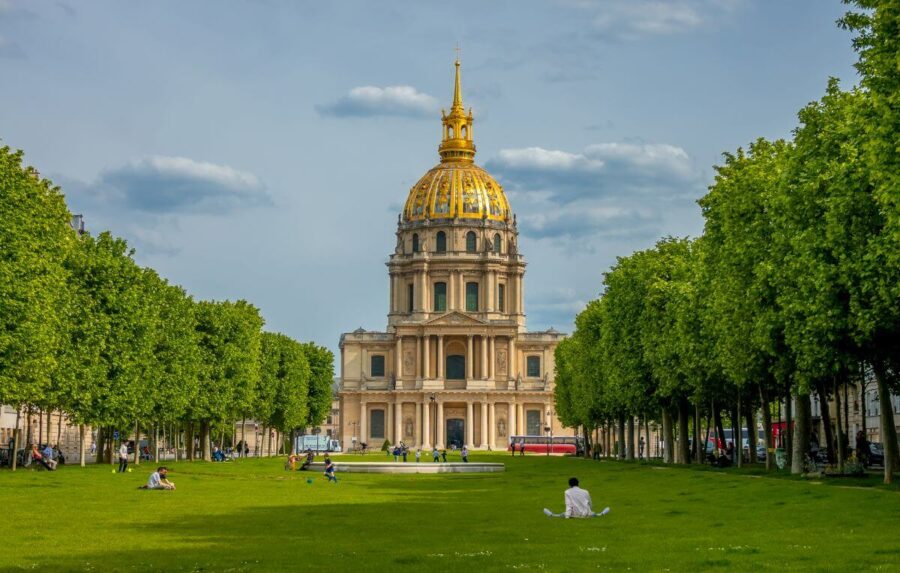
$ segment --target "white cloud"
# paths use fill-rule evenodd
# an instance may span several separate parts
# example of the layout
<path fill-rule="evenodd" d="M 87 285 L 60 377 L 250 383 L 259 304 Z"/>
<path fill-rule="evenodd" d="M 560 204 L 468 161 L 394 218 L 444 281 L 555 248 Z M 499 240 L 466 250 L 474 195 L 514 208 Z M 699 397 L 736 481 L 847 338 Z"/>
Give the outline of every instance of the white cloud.
<path fill-rule="evenodd" d="M 363 117 L 386 116 L 426 117 L 434 117 L 439 107 L 438 101 L 435 97 L 418 91 L 413 86 L 389 86 L 385 87 L 369 86 L 355 87 L 346 95 L 329 104 L 315 106 L 319 114 L 340 117 Z"/>
<path fill-rule="evenodd" d="M 740 4 L 741 0 L 576 0 L 573 4 L 592 13 L 591 25 L 595 31 L 604 35 L 630 39 L 647 36 L 684 33 L 704 26 L 733 10 Z"/>
<path fill-rule="evenodd" d="M 687 152 L 682 148 L 667 144 L 631 143 L 608 142 L 589 145 L 580 153 L 536 147 L 501 150 L 496 157 L 487 162 L 486 167 L 500 177 L 502 181 L 514 191 L 546 195 L 562 204 L 586 198 L 599 198 L 629 193 L 650 194 L 662 197 L 675 197 L 687 192 L 695 192 L 701 180 L 700 174 Z"/>
<path fill-rule="evenodd" d="M 181 157 L 151 156 L 132 161 L 125 165 L 107 170 L 101 173 L 95 186 L 97 191 L 108 200 L 119 202 L 125 207 L 152 212 L 225 212 L 239 207 L 271 203 L 265 187 L 255 175 L 223 165 Z"/>

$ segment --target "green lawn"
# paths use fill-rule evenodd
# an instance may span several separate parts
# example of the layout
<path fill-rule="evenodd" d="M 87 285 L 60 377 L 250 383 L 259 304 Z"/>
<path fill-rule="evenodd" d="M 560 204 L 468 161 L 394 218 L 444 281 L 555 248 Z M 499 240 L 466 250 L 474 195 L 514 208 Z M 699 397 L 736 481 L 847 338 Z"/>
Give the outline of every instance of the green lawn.
<path fill-rule="evenodd" d="M 0 472 L 0 570 L 241 571 L 304 570 L 335 571 L 495 571 L 518 570 L 569 571 L 605 570 L 664 571 L 900 570 L 900 492 L 860 486 L 859 482 L 821 483 L 757 477 L 746 473 L 710 471 L 564 458 L 524 457 L 474 454 L 473 459 L 506 462 L 506 473 L 478 475 L 397 475 L 339 474 L 340 484 L 329 484 L 322 475 L 283 471 L 283 458 L 219 464 L 181 462 L 172 468 L 176 492 L 141 491 L 135 488 L 145 481 L 151 466 L 144 463 L 131 474 L 111 474 L 109 467 L 66 467 L 54 473 L 30 471 Z M 548 519 L 540 512 L 544 506 L 561 511 L 566 479 L 576 474 L 599 507 L 612 506 L 610 516 L 589 520 Z"/>

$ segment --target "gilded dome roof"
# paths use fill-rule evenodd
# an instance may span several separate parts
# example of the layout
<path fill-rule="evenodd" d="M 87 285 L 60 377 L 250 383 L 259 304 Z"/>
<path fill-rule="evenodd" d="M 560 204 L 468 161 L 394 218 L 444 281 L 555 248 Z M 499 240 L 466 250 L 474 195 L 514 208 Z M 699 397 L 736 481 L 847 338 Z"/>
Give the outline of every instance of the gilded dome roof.
<path fill-rule="evenodd" d="M 508 221 L 511 217 L 510 206 L 502 188 L 487 171 L 473 163 L 457 162 L 442 162 L 427 172 L 411 189 L 404 208 L 404 221 L 418 221 L 428 219 L 487 219 L 497 221 Z"/>
<path fill-rule="evenodd" d="M 466 114 L 462 101 L 460 75 L 460 64 L 457 59 L 453 102 L 448 115 L 442 109 L 443 137 L 439 149 L 441 162 L 425 174 L 410 190 L 403 212 L 403 220 L 408 222 L 441 219 L 483 219 L 506 222 L 511 218 L 511 209 L 502 187 L 482 168 L 474 164 L 475 148 L 472 129 L 473 119 L 471 110 Z"/>

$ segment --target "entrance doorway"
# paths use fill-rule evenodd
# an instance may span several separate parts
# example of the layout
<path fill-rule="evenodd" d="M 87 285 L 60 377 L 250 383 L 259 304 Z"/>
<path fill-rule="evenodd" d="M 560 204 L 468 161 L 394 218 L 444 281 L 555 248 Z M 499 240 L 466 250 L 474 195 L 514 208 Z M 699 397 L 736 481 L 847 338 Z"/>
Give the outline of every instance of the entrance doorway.
<path fill-rule="evenodd" d="M 447 447 L 454 445 L 458 448 L 461 448 L 465 441 L 465 425 L 463 419 L 454 418 L 454 419 L 446 419 L 446 443 Z"/>

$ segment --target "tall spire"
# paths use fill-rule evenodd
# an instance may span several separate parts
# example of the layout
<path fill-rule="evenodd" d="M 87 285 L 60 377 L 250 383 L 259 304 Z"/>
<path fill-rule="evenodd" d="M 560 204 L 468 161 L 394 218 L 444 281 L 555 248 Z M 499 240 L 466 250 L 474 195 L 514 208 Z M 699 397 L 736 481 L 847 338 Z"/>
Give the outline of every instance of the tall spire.
<path fill-rule="evenodd" d="M 472 131 L 473 118 L 471 108 L 467 114 L 462 102 L 461 73 L 461 65 L 457 52 L 457 58 L 455 62 L 455 79 L 453 99 L 449 115 L 442 109 L 443 135 L 439 150 L 442 162 L 465 162 L 470 163 L 474 161 L 475 149 Z"/>
<path fill-rule="evenodd" d="M 451 110 L 452 109 L 460 108 L 458 109 L 463 110 L 461 84 L 460 61 L 457 56 L 455 63 L 456 72 L 455 70 L 455 82 L 453 102 Z"/>

